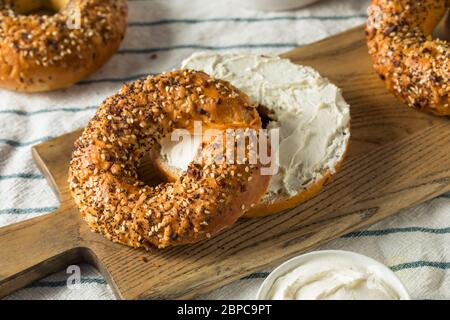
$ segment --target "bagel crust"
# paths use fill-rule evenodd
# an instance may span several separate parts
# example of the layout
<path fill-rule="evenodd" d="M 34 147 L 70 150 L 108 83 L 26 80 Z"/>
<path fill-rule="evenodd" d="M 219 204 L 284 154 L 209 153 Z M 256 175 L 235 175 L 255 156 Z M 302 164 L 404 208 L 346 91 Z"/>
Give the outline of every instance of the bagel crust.
<path fill-rule="evenodd" d="M 444 16 L 450 5 L 450 0 L 372 0 L 366 31 L 368 42 L 369 52 L 373 59 L 375 69 L 388 88 L 401 100 L 411 107 L 437 115 L 444 116 L 450 115 L 450 46 L 449 42 L 436 39 L 432 39 L 432 33 Z"/>
<path fill-rule="evenodd" d="M 124 36 L 127 24 L 127 5 L 126 0 L 60 0 L 56 1 L 44 0 L 39 1 L 23 0 L 0 1 L 0 87 L 12 90 L 26 92 L 34 92 L 47 91 L 67 87 L 74 84 L 102 66 L 117 50 Z M 79 9 L 80 25 L 72 28 L 69 22 L 73 20 L 71 11 L 74 6 Z M 38 14 L 35 10 L 50 8 L 56 11 L 53 15 Z"/>
<path fill-rule="evenodd" d="M 110 240 L 134 247 L 166 246 L 197 242 L 210 237 L 233 223 L 253 204 L 258 203 L 267 189 L 271 177 L 260 175 L 259 165 L 219 163 L 204 161 L 200 163 L 191 163 L 187 171 L 174 182 L 151 187 L 140 181 L 136 171 L 140 160 L 165 136 L 178 128 L 190 129 L 194 121 L 201 121 L 207 127 L 222 130 L 229 128 L 261 128 L 261 121 L 255 108 L 249 104 L 247 96 L 226 82 L 213 79 L 201 72 L 182 70 L 147 78 L 122 87 L 120 92 L 105 100 L 87 126 L 82 135 L 76 142 L 69 170 L 69 183 L 71 191 L 83 217 L 94 231 L 101 233 Z M 211 157 L 213 152 L 209 145 L 202 150 L 206 158 Z"/>

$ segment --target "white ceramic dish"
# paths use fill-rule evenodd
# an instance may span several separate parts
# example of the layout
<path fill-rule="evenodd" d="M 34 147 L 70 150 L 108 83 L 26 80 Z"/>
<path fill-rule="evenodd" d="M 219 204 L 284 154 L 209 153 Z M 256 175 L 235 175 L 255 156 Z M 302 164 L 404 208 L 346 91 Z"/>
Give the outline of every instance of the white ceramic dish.
<path fill-rule="evenodd" d="M 274 282 L 280 277 L 313 258 L 326 258 L 332 261 L 333 257 L 338 257 L 350 259 L 356 265 L 364 267 L 376 267 L 379 272 L 379 277 L 397 293 L 401 300 L 411 300 L 411 299 L 406 289 L 399 279 L 392 270 L 379 262 L 371 258 L 353 252 L 336 250 L 325 250 L 321 251 L 317 251 L 301 255 L 291 259 L 285 262 L 271 272 L 269 276 L 264 281 L 257 293 L 256 300 L 265 300 Z"/>
<path fill-rule="evenodd" d="M 302 7 L 314 3 L 320 0 L 232 0 L 232 3 L 237 6 L 245 7 L 250 9 L 263 10 L 276 10 L 274 11 L 288 10 Z"/>

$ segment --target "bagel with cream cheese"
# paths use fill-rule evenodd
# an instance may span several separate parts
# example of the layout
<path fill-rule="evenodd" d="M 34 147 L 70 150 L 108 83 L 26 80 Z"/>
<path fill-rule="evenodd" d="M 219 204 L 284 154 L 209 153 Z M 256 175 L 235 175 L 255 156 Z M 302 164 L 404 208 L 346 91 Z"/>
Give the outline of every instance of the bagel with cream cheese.
<path fill-rule="evenodd" d="M 218 54 L 205 52 L 192 55 L 181 64 L 183 68 L 203 71 L 218 79 L 226 80 L 247 94 L 251 102 L 259 106 L 259 111 L 269 130 L 279 129 L 279 147 L 274 152 L 277 163 L 278 171 L 272 178 L 268 189 L 261 202 L 245 213 L 244 217 L 257 217 L 272 214 L 295 206 L 309 199 L 319 191 L 339 169 L 346 152 L 350 136 L 350 110 L 339 89 L 311 68 L 294 64 L 286 59 L 248 54 Z M 172 181 L 185 171 L 201 141 L 192 143 L 174 142 L 167 138 L 162 140 L 161 147 L 152 151 L 151 156 L 152 162 L 157 168 L 162 178 Z"/>
<path fill-rule="evenodd" d="M 213 145 L 217 139 L 205 138 L 205 145 L 201 151 L 204 157 L 197 161 L 191 161 L 186 171 L 172 183 L 163 183 L 151 188 L 138 178 L 137 169 L 141 160 L 163 139 L 177 129 L 189 131 L 196 121 L 220 132 L 231 128 L 244 130 L 261 128 L 261 120 L 255 108 L 250 105 L 247 96 L 225 81 L 212 79 L 204 73 L 187 70 L 182 70 L 143 79 L 122 87 L 120 91 L 104 101 L 86 127 L 81 136 L 76 142 L 69 168 L 69 184 L 71 192 L 81 214 L 92 230 L 100 233 L 110 240 L 133 247 L 164 247 L 195 242 L 209 238 L 232 224 L 266 193 L 271 176 L 261 175 L 259 161 L 227 162 L 213 161 L 221 150 Z M 250 151 L 245 153 L 246 159 L 251 159 Z"/>
<path fill-rule="evenodd" d="M 47 91 L 67 87 L 74 84 L 99 68 L 116 52 L 124 36 L 127 24 L 127 0 L 5 0 L 0 2 L 0 87 L 15 91 L 32 92 Z"/>

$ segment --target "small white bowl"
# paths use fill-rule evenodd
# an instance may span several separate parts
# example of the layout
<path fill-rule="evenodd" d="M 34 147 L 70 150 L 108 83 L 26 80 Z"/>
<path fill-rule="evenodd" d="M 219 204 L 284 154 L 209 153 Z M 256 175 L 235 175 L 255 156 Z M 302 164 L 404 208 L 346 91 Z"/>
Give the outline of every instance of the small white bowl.
<path fill-rule="evenodd" d="M 232 0 L 233 4 L 239 6 L 245 7 L 250 9 L 263 10 L 273 10 L 277 11 L 286 10 L 303 7 L 318 1 L 319 0 Z"/>
<path fill-rule="evenodd" d="M 380 278 L 396 292 L 401 300 L 411 300 L 411 299 L 405 287 L 393 271 L 386 266 L 375 260 L 366 256 L 349 251 L 333 250 L 325 250 L 321 251 L 317 251 L 297 256 L 285 262 L 272 271 L 262 284 L 256 295 L 256 300 L 266 300 L 272 286 L 277 279 L 308 261 L 314 258 L 326 258 L 332 261 L 333 257 L 347 258 L 353 262 L 356 266 L 365 267 L 376 267 L 379 273 Z"/>

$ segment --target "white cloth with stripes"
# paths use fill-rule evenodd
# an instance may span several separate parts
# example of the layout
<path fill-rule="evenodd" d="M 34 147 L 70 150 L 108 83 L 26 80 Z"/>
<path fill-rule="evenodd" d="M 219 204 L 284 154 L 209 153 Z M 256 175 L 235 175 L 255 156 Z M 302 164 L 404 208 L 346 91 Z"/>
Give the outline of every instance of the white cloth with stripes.
<path fill-rule="evenodd" d="M 337 0 L 321 1 L 315 5 L 294 11 L 282 12 L 260 12 L 234 7 L 227 0 L 130 0 L 129 28 L 120 51 L 99 71 L 79 84 L 67 89 L 49 93 L 33 94 L 21 94 L 0 90 L 0 227 L 51 212 L 58 206 L 58 201 L 32 161 L 30 150 L 31 145 L 76 129 L 85 125 L 103 99 L 118 90 L 121 83 L 149 73 L 156 73 L 178 67 L 181 60 L 197 50 L 238 50 L 276 54 L 298 46 L 310 43 L 361 24 L 365 21 L 368 0 Z M 450 198 L 441 197 L 415 208 L 408 210 L 361 233 L 355 233 L 327 244 L 324 248 L 352 250 L 372 257 L 394 268 L 414 298 L 450 298 L 450 220 Z M 82 265 L 82 284 L 77 288 L 67 288 L 66 281 L 68 276 L 64 270 L 11 295 L 9 299 L 113 299 L 114 295 L 98 271 L 87 265 Z M 262 272 L 205 295 L 200 298 L 234 299 L 253 298 L 266 273 Z"/>

